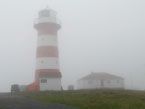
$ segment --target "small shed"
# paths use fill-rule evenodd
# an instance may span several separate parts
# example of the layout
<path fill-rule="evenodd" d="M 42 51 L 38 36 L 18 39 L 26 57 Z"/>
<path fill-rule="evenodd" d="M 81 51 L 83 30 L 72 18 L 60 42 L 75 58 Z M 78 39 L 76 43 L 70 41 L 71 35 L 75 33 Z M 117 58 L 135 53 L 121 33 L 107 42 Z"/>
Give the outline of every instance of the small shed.
<path fill-rule="evenodd" d="M 74 90 L 74 85 L 68 85 L 68 90 Z"/>

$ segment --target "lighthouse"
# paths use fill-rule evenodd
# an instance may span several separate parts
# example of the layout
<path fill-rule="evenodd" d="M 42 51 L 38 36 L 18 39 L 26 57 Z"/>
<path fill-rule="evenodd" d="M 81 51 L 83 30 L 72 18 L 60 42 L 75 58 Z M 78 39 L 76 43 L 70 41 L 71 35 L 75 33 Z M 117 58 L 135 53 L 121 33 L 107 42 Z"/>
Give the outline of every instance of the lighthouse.
<path fill-rule="evenodd" d="M 58 31 L 61 27 L 60 23 L 58 21 L 56 14 L 57 13 L 53 10 L 47 8 L 45 9 L 40 11 L 37 19 L 35 19 L 34 26 L 34 27 L 37 31 L 37 46 L 36 59 L 35 76 L 35 83 L 36 83 L 40 84 L 38 86 L 40 90 L 40 91 L 44 91 L 51 90 L 57 91 L 61 90 L 61 74 L 59 68 L 59 59 L 57 35 Z"/>

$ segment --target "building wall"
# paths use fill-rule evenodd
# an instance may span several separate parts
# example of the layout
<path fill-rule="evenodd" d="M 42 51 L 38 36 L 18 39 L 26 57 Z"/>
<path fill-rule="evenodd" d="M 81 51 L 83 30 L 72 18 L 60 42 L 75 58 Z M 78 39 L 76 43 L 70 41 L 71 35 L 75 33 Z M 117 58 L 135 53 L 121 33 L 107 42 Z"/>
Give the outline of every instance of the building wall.
<path fill-rule="evenodd" d="M 61 78 L 48 78 L 42 77 L 44 78 L 40 78 L 40 91 L 48 91 L 46 90 L 52 91 L 50 90 L 56 91 L 60 91 L 61 89 Z M 48 81 L 46 83 L 42 83 L 41 81 L 42 79 L 46 79 Z"/>
<path fill-rule="evenodd" d="M 37 65 L 36 63 L 36 69 L 59 69 L 59 61 L 58 63 L 59 59 L 58 58 L 52 57 L 51 58 L 47 57 L 41 57 L 43 58 L 38 58 L 36 61 Z"/>
<path fill-rule="evenodd" d="M 92 81 L 85 80 L 81 80 L 83 81 L 79 81 L 77 84 L 77 88 L 80 89 L 89 89 L 100 88 L 100 81 L 98 80 L 90 80 Z"/>
<path fill-rule="evenodd" d="M 33 83 L 28 85 L 28 91 L 40 91 L 40 87 L 39 83 L 40 85 L 39 81 L 37 81 Z"/>
<path fill-rule="evenodd" d="M 103 86 L 101 83 L 102 80 L 83 80 L 77 81 L 77 89 L 99 89 L 103 88 L 116 89 L 123 89 L 124 87 L 124 81 L 121 79 L 113 79 L 111 80 L 103 80 Z"/>
<path fill-rule="evenodd" d="M 124 81 L 121 79 L 114 79 L 112 80 L 104 80 L 104 87 L 102 88 L 112 88 L 123 89 L 124 87 Z"/>
<path fill-rule="evenodd" d="M 38 37 L 37 44 L 38 47 L 43 46 L 57 46 L 57 35 L 40 35 L 42 36 Z"/>

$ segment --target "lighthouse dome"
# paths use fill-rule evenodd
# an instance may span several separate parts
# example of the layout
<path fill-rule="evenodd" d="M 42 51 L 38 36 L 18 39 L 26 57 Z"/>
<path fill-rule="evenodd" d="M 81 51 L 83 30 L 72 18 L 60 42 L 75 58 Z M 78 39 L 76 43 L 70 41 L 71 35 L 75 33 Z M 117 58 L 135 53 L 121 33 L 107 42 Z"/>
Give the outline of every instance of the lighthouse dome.
<path fill-rule="evenodd" d="M 48 9 L 44 9 L 39 12 L 39 17 L 56 17 L 56 12 L 54 10 Z"/>

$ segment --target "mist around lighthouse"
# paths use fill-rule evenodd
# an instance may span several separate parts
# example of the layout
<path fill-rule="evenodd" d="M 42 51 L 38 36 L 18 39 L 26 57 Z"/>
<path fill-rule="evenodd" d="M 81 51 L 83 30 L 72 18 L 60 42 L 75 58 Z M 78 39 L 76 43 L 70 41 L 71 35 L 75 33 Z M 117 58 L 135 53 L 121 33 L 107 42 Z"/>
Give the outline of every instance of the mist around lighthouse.
<path fill-rule="evenodd" d="M 1 55 L 0 62 L 1 66 L 0 71 L 3 73 L 0 73 L 0 77 L 2 77 L 0 80 L 1 92 L 11 92 L 11 84 L 29 85 L 35 81 L 36 64 L 38 59 L 36 53 L 37 55 L 37 47 L 39 50 L 40 43 L 38 46 L 38 31 L 34 28 L 34 24 L 38 21 L 40 11 L 46 9 L 46 5 L 48 4 L 48 8 L 56 12 L 57 23 L 61 25 L 61 28 L 57 32 L 57 46 L 59 58 L 59 69 L 61 72 L 61 81 L 63 89 L 68 90 L 69 85 L 73 85 L 76 90 L 78 85 L 77 81 L 82 78 L 92 73 L 99 73 L 101 72 L 106 73 L 124 78 L 124 89 L 133 89 L 144 90 L 144 86 L 142 84 L 144 81 L 144 57 L 143 59 L 144 51 L 144 34 L 143 30 L 144 20 L 144 14 L 141 14 L 144 10 L 142 1 L 138 2 L 122 1 L 118 2 L 108 1 L 103 2 L 101 1 L 84 1 L 84 4 L 81 2 L 76 3 L 75 1 L 70 2 L 66 2 L 54 1 L 49 3 L 45 1 L 35 1 L 32 3 L 26 1 L 22 2 L 15 0 L 17 1 L 11 2 L 1 2 L 1 17 L 0 26 L 1 30 L 0 34 L 1 38 L 0 43 Z"/>
<path fill-rule="evenodd" d="M 30 98 L 34 99 L 37 101 L 45 103 L 52 103 L 67 104 L 72 106 L 76 106 L 80 108 L 109 108 L 113 107 L 118 108 L 129 108 L 133 109 L 145 108 L 144 99 L 144 93 L 145 87 L 143 83 L 145 82 L 145 51 L 144 53 L 145 45 L 145 30 L 145 14 L 144 16 L 145 9 L 145 1 L 141 0 L 137 1 L 133 0 L 120 0 L 122 1 L 105 0 L 101 1 L 91 0 L 68 1 L 64 0 L 59 1 L 57 0 L 49 1 L 51 0 L 38 0 L 24 1 L 14 0 L 12 1 L 0 1 L 0 14 L 1 18 L 0 23 L 0 68 L 0 93 L 0 105 L 9 102 L 9 104 L 15 102 L 15 105 L 19 104 L 23 104 L 23 99 L 32 102 Z M 17 101 L 13 98 L 20 98 Z M 27 100 L 24 98 L 28 96 Z"/>

